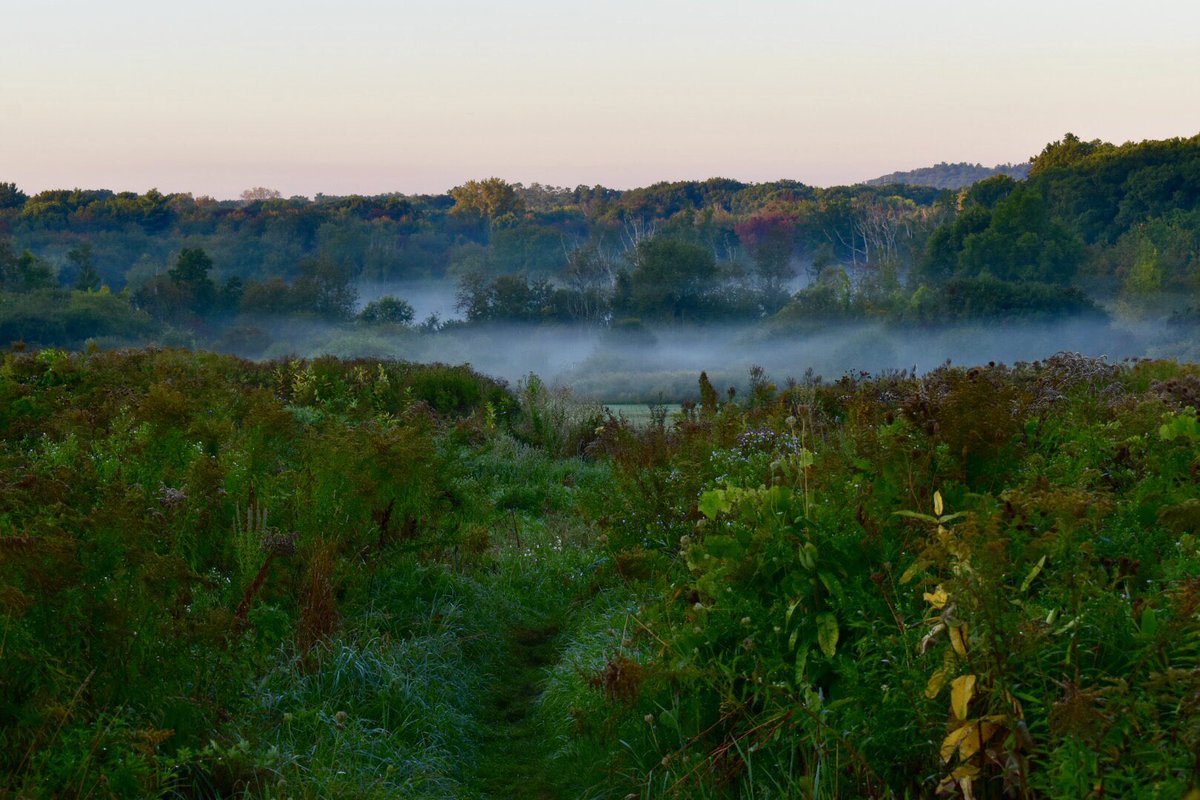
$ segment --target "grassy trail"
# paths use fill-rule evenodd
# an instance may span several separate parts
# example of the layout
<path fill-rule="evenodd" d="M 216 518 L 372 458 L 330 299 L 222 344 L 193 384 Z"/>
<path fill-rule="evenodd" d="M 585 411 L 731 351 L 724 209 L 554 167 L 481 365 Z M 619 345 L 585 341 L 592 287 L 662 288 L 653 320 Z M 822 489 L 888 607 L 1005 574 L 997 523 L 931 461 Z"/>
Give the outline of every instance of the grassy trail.
<path fill-rule="evenodd" d="M 558 623 L 551 621 L 538 625 L 513 627 L 506 640 L 507 651 L 502 658 L 503 667 L 482 716 L 488 732 L 478 774 L 481 796 L 495 800 L 510 798 L 528 798 L 532 800 L 556 800 L 558 795 L 545 770 L 545 749 L 532 715 L 543 688 L 546 670 L 557 658 Z"/>

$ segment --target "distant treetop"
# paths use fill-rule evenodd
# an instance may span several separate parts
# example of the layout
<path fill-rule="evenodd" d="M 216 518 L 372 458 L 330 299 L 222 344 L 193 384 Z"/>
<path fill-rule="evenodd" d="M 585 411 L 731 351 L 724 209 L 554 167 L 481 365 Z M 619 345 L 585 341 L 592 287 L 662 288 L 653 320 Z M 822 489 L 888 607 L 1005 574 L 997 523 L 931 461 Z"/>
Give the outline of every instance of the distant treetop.
<path fill-rule="evenodd" d="M 0 182 L 0 209 L 11 208 L 22 208 L 29 197 L 17 187 L 15 183 L 5 182 Z"/>
<path fill-rule="evenodd" d="M 249 203 L 259 201 L 281 199 L 282 195 L 280 191 L 260 186 L 246 189 L 240 195 L 242 202 Z"/>
<path fill-rule="evenodd" d="M 867 185 L 878 186 L 897 184 L 931 187 L 941 189 L 958 189 L 968 187 L 979 181 L 999 175 L 1005 175 L 1017 180 L 1024 180 L 1030 173 L 1030 164 L 999 164 L 991 168 L 980 165 L 963 162 L 951 164 L 943 162 L 936 165 L 908 171 L 895 172 L 863 182 Z"/>

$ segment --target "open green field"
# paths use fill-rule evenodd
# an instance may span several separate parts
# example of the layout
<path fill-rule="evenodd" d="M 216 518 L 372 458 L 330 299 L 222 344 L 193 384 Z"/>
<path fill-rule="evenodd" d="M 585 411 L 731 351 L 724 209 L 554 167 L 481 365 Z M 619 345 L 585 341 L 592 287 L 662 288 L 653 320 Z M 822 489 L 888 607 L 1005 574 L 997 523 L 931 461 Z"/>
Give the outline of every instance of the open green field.
<path fill-rule="evenodd" d="M 604 403 L 604 408 L 614 416 L 625 420 L 631 425 L 638 428 L 644 428 L 657 420 L 666 423 L 672 421 L 681 410 L 682 406 L 676 403 L 668 404 Z"/>

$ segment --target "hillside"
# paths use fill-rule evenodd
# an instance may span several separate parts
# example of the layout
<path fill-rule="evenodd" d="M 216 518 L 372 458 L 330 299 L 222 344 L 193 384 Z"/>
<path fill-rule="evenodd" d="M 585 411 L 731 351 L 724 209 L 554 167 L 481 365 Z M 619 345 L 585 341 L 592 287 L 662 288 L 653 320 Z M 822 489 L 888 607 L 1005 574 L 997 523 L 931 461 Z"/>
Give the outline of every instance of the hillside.
<path fill-rule="evenodd" d="M 899 171 L 862 182 L 869 186 L 882 186 L 899 184 L 930 187 L 942 189 L 958 189 L 967 187 L 979 181 L 998 175 L 1006 175 L 1020 181 L 1028 176 L 1030 167 L 1028 163 L 999 164 L 991 168 L 965 162 L 950 163 L 942 162 L 935 165 L 907 171 Z"/>

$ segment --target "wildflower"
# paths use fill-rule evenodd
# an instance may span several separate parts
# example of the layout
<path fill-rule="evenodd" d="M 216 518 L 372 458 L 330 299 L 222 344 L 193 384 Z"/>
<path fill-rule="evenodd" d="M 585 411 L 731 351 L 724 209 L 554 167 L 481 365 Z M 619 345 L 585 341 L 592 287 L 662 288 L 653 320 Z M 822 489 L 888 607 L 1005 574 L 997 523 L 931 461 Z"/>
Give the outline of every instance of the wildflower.
<path fill-rule="evenodd" d="M 182 490 L 169 487 L 164 484 L 160 484 L 158 495 L 159 502 L 168 509 L 172 509 L 184 503 L 187 499 L 186 493 Z"/>

